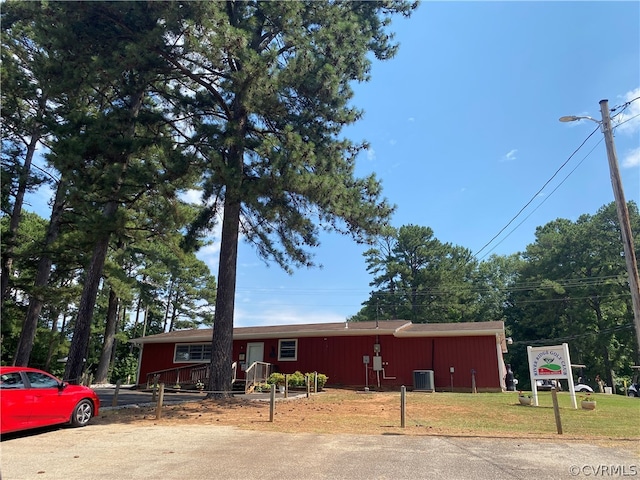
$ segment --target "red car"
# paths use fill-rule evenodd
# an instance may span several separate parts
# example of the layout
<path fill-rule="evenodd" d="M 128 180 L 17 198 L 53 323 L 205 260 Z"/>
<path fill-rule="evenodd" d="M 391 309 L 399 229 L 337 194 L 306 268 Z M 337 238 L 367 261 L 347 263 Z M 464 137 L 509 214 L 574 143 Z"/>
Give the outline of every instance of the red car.
<path fill-rule="evenodd" d="M 93 416 L 97 416 L 99 409 L 99 398 L 92 389 L 82 386 L 69 384 L 43 371 L 25 367 L 0 367 L 0 434 L 40 427 L 68 423 L 76 427 L 85 426 Z"/>

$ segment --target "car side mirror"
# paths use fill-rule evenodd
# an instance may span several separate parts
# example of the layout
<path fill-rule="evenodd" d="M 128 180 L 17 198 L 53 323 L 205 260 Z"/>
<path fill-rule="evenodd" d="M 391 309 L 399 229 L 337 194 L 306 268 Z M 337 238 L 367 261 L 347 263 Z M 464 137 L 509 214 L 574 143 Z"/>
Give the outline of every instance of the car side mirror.
<path fill-rule="evenodd" d="M 63 390 L 66 388 L 68 384 L 64 382 L 60 382 L 58 385 L 58 390 L 62 391 Z"/>

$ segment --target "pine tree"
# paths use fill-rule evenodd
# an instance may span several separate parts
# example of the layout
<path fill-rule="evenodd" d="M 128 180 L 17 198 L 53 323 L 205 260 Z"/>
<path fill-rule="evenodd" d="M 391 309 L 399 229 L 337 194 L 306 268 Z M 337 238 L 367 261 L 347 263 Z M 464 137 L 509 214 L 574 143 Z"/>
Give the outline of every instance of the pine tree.
<path fill-rule="evenodd" d="M 212 353 L 211 391 L 228 392 L 231 386 L 231 357 L 238 240 L 241 232 L 263 258 L 274 261 L 288 272 L 297 267 L 314 265 L 308 247 L 317 247 L 320 228 L 352 235 L 356 241 L 366 242 L 384 226 L 393 208 L 381 198 L 381 186 L 375 177 L 356 178 L 354 174 L 355 159 L 367 144 L 356 144 L 340 136 L 342 128 L 357 121 L 363 113 L 350 105 L 353 94 L 350 83 L 367 81 L 370 69 L 370 54 L 381 60 L 392 58 L 397 48 L 387 30 L 392 14 L 410 15 L 416 4 L 404 2 L 283 2 L 191 2 L 186 9 L 184 26 L 165 56 L 189 82 L 191 91 L 182 98 L 193 113 L 195 134 L 206 169 L 203 188 L 206 207 L 194 225 L 193 231 L 207 230 L 222 216 L 222 232 Z"/>

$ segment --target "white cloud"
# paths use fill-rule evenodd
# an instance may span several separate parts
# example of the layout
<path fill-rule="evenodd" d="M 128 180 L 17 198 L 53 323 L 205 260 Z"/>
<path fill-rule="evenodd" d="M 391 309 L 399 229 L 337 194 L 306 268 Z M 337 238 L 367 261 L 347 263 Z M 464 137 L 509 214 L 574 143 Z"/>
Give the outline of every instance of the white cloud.
<path fill-rule="evenodd" d="M 616 132 L 620 132 L 629 135 L 637 133 L 640 129 L 640 97 L 640 87 L 626 93 L 623 97 L 623 103 L 631 102 L 621 113 L 613 112 L 614 117 L 613 122 L 614 128 L 617 124 Z"/>
<path fill-rule="evenodd" d="M 415 122 L 415 118 L 413 117 L 409 117 L 408 120 L 410 122 Z"/>
<path fill-rule="evenodd" d="M 202 190 L 190 189 L 180 195 L 180 199 L 186 203 L 199 205 L 202 201 Z"/>
<path fill-rule="evenodd" d="M 205 263 L 208 267 L 212 275 L 217 276 L 218 270 L 219 260 L 220 242 L 218 237 L 213 240 L 213 243 L 202 248 L 196 253 L 196 257 Z"/>
<path fill-rule="evenodd" d="M 631 168 L 640 166 L 640 147 L 630 150 L 623 156 L 621 164 L 622 168 Z"/>
<path fill-rule="evenodd" d="M 211 273 L 216 276 L 218 272 L 219 258 L 221 235 L 221 221 L 218 221 L 214 228 L 204 240 L 211 243 L 206 245 L 196 252 L 196 257 L 202 261 L 208 266 Z"/>
<path fill-rule="evenodd" d="M 516 149 L 512 149 L 503 157 L 503 161 L 512 161 L 516 159 L 516 154 L 518 150 Z"/>
<path fill-rule="evenodd" d="M 367 150 L 367 159 L 370 161 L 372 161 L 376 159 L 375 149 L 369 148 Z"/>

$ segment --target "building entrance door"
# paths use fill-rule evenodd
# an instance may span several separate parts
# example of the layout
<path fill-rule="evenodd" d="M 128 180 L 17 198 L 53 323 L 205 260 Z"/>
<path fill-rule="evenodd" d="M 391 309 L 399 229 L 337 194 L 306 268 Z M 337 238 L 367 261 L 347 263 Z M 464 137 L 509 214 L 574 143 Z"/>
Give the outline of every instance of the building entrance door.
<path fill-rule="evenodd" d="M 264 362 L 264 342 L 255 342 L 253 343 L 247 343 L 247 349 L 246 368 L 248 368 L 255 362 Z"/>

